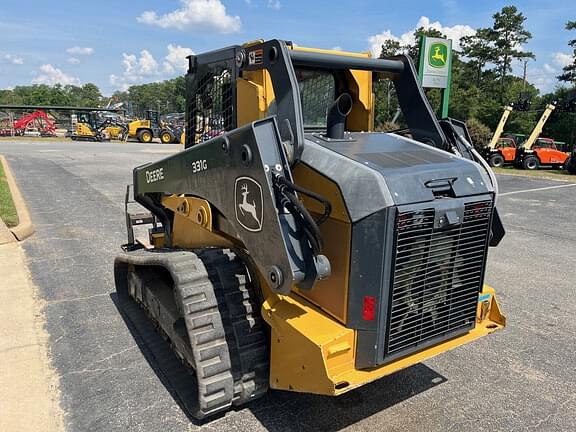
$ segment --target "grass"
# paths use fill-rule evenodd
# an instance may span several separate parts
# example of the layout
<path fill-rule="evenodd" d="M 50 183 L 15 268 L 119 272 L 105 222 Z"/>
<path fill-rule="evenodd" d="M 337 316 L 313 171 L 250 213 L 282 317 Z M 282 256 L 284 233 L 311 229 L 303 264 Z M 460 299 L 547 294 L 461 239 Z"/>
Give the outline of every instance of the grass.
<path fill-rule="evenodd" d="M 12 227 L 18 225 L 18 218 L 16 210 L 7 181 L 5 176 L 4 169 L 0 162 L 0 217 L 8 227 Z"/>
<path fill-rule="evenodd" d="M 500 174 L 520 176 L 538 178 L 546 179 L 550 180 L 572 182 L 576 182 L 576 175 L 572 175 L 562 170 L 557 169 L 543 168 L 536 170 L 530 171 L 532 170 L 517 169 L 513 167 L 506 167 L 502 168 L 493 168 L 495 173 Z"/>

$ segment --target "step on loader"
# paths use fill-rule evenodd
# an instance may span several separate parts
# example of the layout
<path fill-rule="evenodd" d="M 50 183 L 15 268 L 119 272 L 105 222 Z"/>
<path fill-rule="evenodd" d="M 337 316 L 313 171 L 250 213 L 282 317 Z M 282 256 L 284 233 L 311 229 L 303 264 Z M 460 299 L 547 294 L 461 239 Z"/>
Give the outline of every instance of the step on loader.
<path fill-rule="evenodd" d="M 195 418 L 205 418 L 256 399 L 272 389 L 336 396 L 504 328 L 505 322 L 492 288 L 484 285 L 488 246 L 496 246 L 505 233 L 495 206 L 497 185 L 492 171 L 470 144 L 465 125 L 454 120 L 438 121 L 422 91 L 412 62 L 406 55 L 374 60 L 369 55 L 303 48 L 284 41 L 270 39 L 188 57 L 185 150 L 133 170 L 133 199 L 147 209 L 154 224 L 147 241 L 138 242 L 133 234 L 114 263 L 117 292 L 124 308 L 138 303 L 170 344 L 175 354 L 195 377 L 194 400 L 186 407 Z M 373 80 L 392 80 L 407 127 L 394 133 L 373 132 L 374 108 Z M 126 217 L 129 233 L 135 221 L 143 222 L 147 216 Z"/>

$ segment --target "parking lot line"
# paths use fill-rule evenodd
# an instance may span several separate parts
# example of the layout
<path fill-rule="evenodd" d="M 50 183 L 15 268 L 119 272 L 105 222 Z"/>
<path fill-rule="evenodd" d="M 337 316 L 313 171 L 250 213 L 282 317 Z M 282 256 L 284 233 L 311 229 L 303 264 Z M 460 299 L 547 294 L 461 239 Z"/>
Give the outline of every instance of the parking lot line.
<path fill-rule="evenodd" d="M 538 191 L 554 189 L 569 187 L 576 187 L 576 183 L 572 183 L 574 184 L 569 184 L 554 186 L 545 187 L 529 189 L 521 190 L 517 191 L 513 191 L 502 193 L 499 194 L 500 197 L 510 195 L 524 193 Z"/>

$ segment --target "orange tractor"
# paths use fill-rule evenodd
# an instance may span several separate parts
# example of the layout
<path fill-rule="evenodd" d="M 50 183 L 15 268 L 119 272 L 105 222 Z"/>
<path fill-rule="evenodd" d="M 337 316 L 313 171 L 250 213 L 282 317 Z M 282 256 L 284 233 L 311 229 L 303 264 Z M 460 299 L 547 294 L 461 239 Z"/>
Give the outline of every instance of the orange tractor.
<path fill-rule="evenodd" d="M 530 147 L 525 146 L 521 146 L 517 152 L 515 164 L 520 167 L 531 170 L 537 169 L 541 166 L 549 166 L 557 168 L 565 167 L 571 154 L 558 150 L 554 140 L 550 138 L 538 138 L 534 144 Z"/>
<path fill-rule="evenodd" d="M 557 149 L 554 139 L 539 137 L 546 122 L 555 108 L 555 104 L 548 104 L 536 126 L 526 141 L 521 146 L 517 146 L 514 163 L 515 167 L 531 170 L 536 170 L 542 166 L 546 166 L 560 168 L 566 165 L 569 159 L 570 155 Z"/>
<path fill-rule="evenodd" d="M 502 137 L 502 132 L 507 119 L 513 109 L 510 105 L 506 107 L 498 126 L 491 141 L 485 150 L 484 156 L 491 166 L 496 167 L 501 167 L 507 164 L 513 164 L 518 168 L 533 170 L 537 169 L 542 166 L 563 167 L 568 162 L 569 154 L 563 152 L 557 149 L 554 139 L 539 137 L 546 122 L 555 108 L 555 104 L 548 104 L 538 122 L 527 139 L 521 142 L 518 140 L 519 136 L 509 134 Z"/>

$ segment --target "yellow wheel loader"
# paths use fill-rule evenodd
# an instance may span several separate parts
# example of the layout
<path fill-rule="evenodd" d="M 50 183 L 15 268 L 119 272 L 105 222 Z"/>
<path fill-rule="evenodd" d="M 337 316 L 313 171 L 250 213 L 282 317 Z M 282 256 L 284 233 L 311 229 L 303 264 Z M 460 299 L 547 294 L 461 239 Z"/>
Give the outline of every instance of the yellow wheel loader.
<path fill-rule="evenodd" d="M 121 309 L 130 310 L 139 304 L 195 380 L 186 407 L 195 418 L 204 418 L 261 397 L 269 388 L 336 396 L 501 329 L 506 325 L 493 289 L 483 284 L 489 246 L 496 246 L 505 233 L 495 207 L 497 188 L 493 172 L 468 142 L 465 125 L 454 120 L 438 121 L 422 91 L 413 64 L 406 55 L 374 60 L 369 55 L 301 48 L 277 39 L 247 44 L 189 57 L 185 149 L 164 159 L 133 169 L 133 199 L 147 209 L 148 214 L 126 214 L 128 241 L 114 263 L 116 288 Z M 385 78 L 393 81 L 407 127 L 394 133 L 373 132 L 374 106 L 373 81 Z M 151 223 L 148 242 L 134 240 L 134 224 Z"/>
<path fill-rule="evenodd" d="M 159 115 L 158 111 L 148 110 L 146 112 L 146 118 L 142 120 L 134 120 L 128 124 L 128 131 L 127 138 L 137 139 L 141 143 L 151 143 L 155 138 L 159 138 L 161 142 L 166 144 L 171 143 L 180 143 L 180 133 L 166 124 L 159 119 Z"/>

